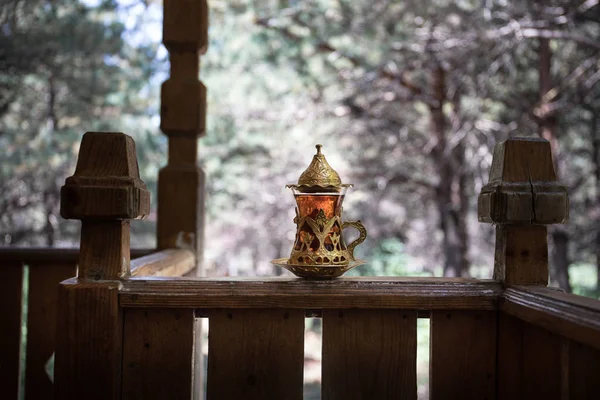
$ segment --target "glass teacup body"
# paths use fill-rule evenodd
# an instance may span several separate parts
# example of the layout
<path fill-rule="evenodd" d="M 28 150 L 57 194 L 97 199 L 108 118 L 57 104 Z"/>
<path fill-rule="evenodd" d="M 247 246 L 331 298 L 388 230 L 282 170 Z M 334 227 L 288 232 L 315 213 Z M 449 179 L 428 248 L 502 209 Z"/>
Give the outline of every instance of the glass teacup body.
<path fill-rule="evenodd" d="M 297 231 L 294 246 L 290 256 L 290 264 L 319 265 L 345 265 L 354 260 L 353 248 L 364 240 L 362 232 L 364 228 L 360 222 L 342 222 L 341 218 L 343 201 L 348 187 L 343 187 L 335 191 L 309 192 L 301 191 L 296 188 L 292 188 L 297 204 L 295 221 L 297 225 Z M 361 231 L 361 237 L 348 246 L 344 242 L 342 231 L 346 226 L 353 226 Z"/>

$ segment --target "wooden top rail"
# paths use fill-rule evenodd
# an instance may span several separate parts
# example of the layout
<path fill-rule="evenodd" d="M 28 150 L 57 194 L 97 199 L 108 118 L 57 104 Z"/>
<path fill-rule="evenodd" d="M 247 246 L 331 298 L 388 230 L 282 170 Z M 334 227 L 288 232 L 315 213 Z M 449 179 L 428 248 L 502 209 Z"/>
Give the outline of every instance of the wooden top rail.
<path fill-rule="evenodd" d="M 542 287 L 525 287 L 521 286 L 508 288 L 503 294 L 500 303 L 500 310 L 523 320 L 574 340 L 600 349 L 600 301 L 593 299 L 561 292 L 554 289 Z"/>
<path fill-rule="evenodd" d="M 360 277 L 321 281 L 311 281 L 293 278 L 168 279 L 131 279 L 123 282 L 120 292 L 120 305 L 126 307 L 168 307 L 206 309 L 217 308 L 292 308 L 301 309 L 354 308 L 374 309 L 389 308 L 422 310 L 441 309 L 447 310 L 454 309 L 491 310 L 497 308 L 497 300 L 502 292 L 502 286 L 499 282 L 457 278 L 409 278 L 405 277 L 365 278 Z"/>
<path fill-rule="evenodd" d="M 79 256 L 79 248 L 53 248 L 33 247 L 29 248 L 25 247 L 0 247 L 0 264 L 5 264 L 10 263 L 21 262 L 25 264 L 40 265 L 71 264 L 77 264 Z M 151 253 L 154 249 L 131 249 L 131 257 L 135 258 L 145 256 Z"/>
<path fill-rule="evenodd" d="M 182 276 L 194 269 L 196 266 L 196 260 L 195 255 L 192 251 L 184 249 L 172 249 L 156 252 L 131 261 L 131 276 L 136 277 L 149 277 L 153 276 L 160 277 L 171 277 Z"/>

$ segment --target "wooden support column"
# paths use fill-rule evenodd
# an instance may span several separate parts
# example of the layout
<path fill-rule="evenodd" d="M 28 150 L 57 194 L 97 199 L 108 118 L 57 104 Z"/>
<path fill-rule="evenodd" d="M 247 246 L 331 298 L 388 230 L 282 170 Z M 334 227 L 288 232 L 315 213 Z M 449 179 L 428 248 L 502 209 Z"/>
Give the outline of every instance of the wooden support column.
<path fill-rule="evenodd" d="M 488 184 L 483 187 L 478 200 L 478 221 L 496 224 L 496 241 L 494 271 L 494 279 L 502 281 L 505 287 L 516 285 L 529 285 L 546 286 L 548 282 L 548 256 L 547 225 L 564 222 L 568 219 L 569 205 L 567 189 L 557 181 L 553 164 L 550 143 L 546 140 L 534 138 L 512 138 L 496 145 Z M 497 368 L 496 399 L 560 398 L 561 378 L 569 379 L 560 368 L 562 343 L 558 337 L 550 337 L 548 332 L 541 330 L 501 313 L 497 321 Z"/>
<path fill-rule="evenodd" d="M 164 0 L 163 42 L 170 54 L 171 70 L 170 78 L 163 83 L 161 91 L 161 129 L 168 137 L 169 152 L 168 165 L 160 171 L 158 182 L 158 206 L 157 243 L 159 249 L 178 248 L 188 248 L 195 251 L 200 276 L 202 271 L 205 175 L 197 165 L 197 139 L 205 135 L 206 123 L 206 88 L 199 79 L 199 55 L 206 51 L 208 43 L 208 6 L 206 0 L 191 1 L 187 0 Z"/>
<path fill-rule="evenodd" d="M 3 308 L 2 317 L 2 328 L 0 328 L 0 386 L 4 397 L 8 399 L 15 399 L 19 398 L 20 379 L 19 375 L 20 365 L 22 301 L 23 297 L 23 263 L 16 261 L 10 261 L 3 260 L 0 264 L 0 280 L 3 284 L 3 288 L 0 292 L 0 302 Z"/>
<path fill-rule="evenodd" d="M 159 172 L 158 185 L 158 202 L 157 245 L 159 249 L 186 248 L 194 251 L 196 255 L 197 276 L 204 276 L 203 264 L 205 197 L 205 174 L 197 165 L 197 139 L 205 135 L 206 127 L 206 88 L 199 79 L 199 56 L 207 51 L 208 43 L 208 4 L 206 0 L 164 0 L 163 42 L 170 55 L 171 70 L 169 79 L 163 83 L 161 90 L 161 129 L 168 137 L 168 164 Z M 196 344 L 194 386 L 194 399 L 200 399 L 203 388 L 202 326 L 200 319 L 196 324 Z"/>
<path fill-rule="evenodd" d="M 494 278 L 503 282 L 505 286 L 516 285 L 548 285 L 548 253 L 546 225 L 565 222 L 568 218 L 569 206 L 567 189 L 557 181 L 553 165 L 550 144 L 545 139 L 529 138 L 512 138 L 496 145 L 488 184 L 484 186 L 478 200 L 478 221 L 496 224 L 496 242 L 494 272 Z"/>
<path fill-rule="evenodd" d="M 140 179 L 133 140 L 128 136 L 121 133 L 102 133 L 88 132 L 83 137 L 75 174 L 67 179 L 61 191 L 61 215 L 67 219 L 81 219 L 82 225 L 78 277 L 62 283 L 59 290 L 59 313 L 57 325 L 57 342 L 55 372 L 55 393 L 57 399 L 107 400 L 120 398 L 123 327 L 123 317 L 118 302 L 119 280 L 129 275 L 130 268 L 129 229 L 130 219 L 145 217 L 149 212 L 149 193 Z"/>

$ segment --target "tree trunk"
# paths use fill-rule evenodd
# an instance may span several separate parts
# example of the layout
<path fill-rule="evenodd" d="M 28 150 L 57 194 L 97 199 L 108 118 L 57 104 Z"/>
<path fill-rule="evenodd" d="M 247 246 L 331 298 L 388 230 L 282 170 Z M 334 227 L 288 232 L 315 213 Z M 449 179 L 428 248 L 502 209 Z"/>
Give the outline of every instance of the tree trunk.
<path fill-rule="evenodd" d="M 44 205 L 46 217 L 46 221 L 43 229 L 46 243 L 46 247 L 47 246 L 51 247 L 55 245 L 56 233 L 56 228 L 55 224 L 56 220 L 55 214 L 57 201 L 57 197 L 53 196 L 50 190 L 46 190 L 48 191 L 44 191 L 43 198 Z"/>
<path fill-rule="evenodd" d="M 552 236 L 554 248 L 552 260 L 555 266 L 554 271 L 554 278 L 558 283 L 560 287 L 568 292 L 572 291 L 569 279 L 568 269 L 570 262 L 568 256 L 569 236 L 567 230 L 562 226 L 557 226 L 553 228 Z"/>
<path fill-rule="evenodd" d="M 468 229 L 469 197 L 467 189 L 468 183 L 468 177 L 466 173 L 465 162 L 465 151 L 464 146 L 461 142 L 457 147 L 458 167 L 458 186 L 457 184 L 458 193 L 454 195 L 458 201 L 457 222 L 459 238 L 461 271 L 461 276 L 468 276 L 469 274 L 470 261 L 468 257 L 469 241 Z"/>
<path fill-rule="evenodd" d="M 595 180 L 596 212 L 596 221 L 595 250 L 597 274 L 596 291 L 600 294 L 600 132 L 598 132 L 598 116 L 596 110 L 591 110 L 592 115 L 590 123 L 590 127 L 593 150 L 592 159 L 592 163 L 594 171 Z"/>
<path fill-rule="evenodd" d="M 468 272 L 467 247 L 468 243 L 467 238 L 465 204 L 462 204 L 464 184 L 458 171 L 464 160 L 464 148 L 460 143 L 453 149 L 448 149 L 447 134 L 447 125 L 443 107 L 447 100 L 446 93 L 446 74 L 442 66 L 438 65 L 432 72 L 432 84 L 434 96 L 436 103 L 429 106 L 432 133 L 435 137 L 437 143 L 432 152 L 433 159 L 438 171 L 439 183 L 436 189 L 436 203 L 438 210 L 443 239 L 443 253 L 444 261 L 443 270 L 444 276 L 465 276 Z"/>
<path fill-rule="evenodd" d="M 558 283 L 560 287 L 571 293 L 571 288 L 568 269 L 570 264 L 568 253 L 570 239 L 568 232 L 565 227 L 553 226 L 548 230 L 552 236 L 554 245 L 551 261 L 551 275 Z M 552 54 L 550 47 L 550 41 L 542 37 L 539 41 L 539 82 L 540 106 L 542 109 L 546 101 L 545 96 L 552 88 L 551 68 Z M 559 150 L 557 134 L 557 122 L 555 114 L 542 116 L 538 123 L 540 136 L 549 141 L 551 146 L 557 176 L 560 176 L 559 159 Z"/>
<path fill-rule="evenodd" d="M 43 229 L 46 245 L 50 247 L 54 246 L 56 238 L 56 218 L 58 207 L 58 200 L 60 196 L 55 194 L 55 187 L 51 185 L 43 192 L 43 201 L 46 217 L 45 225 Z M 51 139 L 54 135 L 54 131 L 58 128 L 58 117 L 56 111 L 56 92 L 57 92 L 55 80 L 53 73 L 51 73 L 48 82 L 48 89 L 49 93 L 48 102 L 48 119 L 50 123 L 50 128 L 48 132 Z"/>

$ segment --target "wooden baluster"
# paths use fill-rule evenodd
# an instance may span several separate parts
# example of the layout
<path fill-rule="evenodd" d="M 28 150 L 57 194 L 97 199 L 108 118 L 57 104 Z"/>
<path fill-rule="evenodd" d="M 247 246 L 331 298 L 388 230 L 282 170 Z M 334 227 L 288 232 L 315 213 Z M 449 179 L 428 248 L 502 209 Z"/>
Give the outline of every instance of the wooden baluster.
<path fill-rule="evenodd" d="M 72 277 L 76 276 L 77 270 L 75 263 L 48 261 L 47 262 L 29 263 L 29 293 L 27 317 L 27 348 L 25 378 L 25 400 L 32 400 L 39 399 L 52 400 L 53 384 L 46 371 L 46 364 L 48 360 L 56 350 L 56 327 L 58 307 L 58 296 L 57 285 L 61 282 Z"/>
<path fill-rule="evenodd" d="M 570 342 L 569 347 L 570 352 L 569 355 L 569 400 L 583 400 L 597 397 L 600 392 L 600 379 L 598 379 L 598 371 L 600 371 L 600 350 L 575 342 Z"/>
<path fill-rule="evenodd" d="M 417 399 L 416 355 L 417 349 L 417 312 L 413 310 L 397 310 L 355 309 L 339 310 L 323 310 L 323 355 L 322 378 L 322 398 L 326 400 L 349 399 L 400 399 L 413 400 Z"/>
<path fill-rule="evenodd" d="M 168 165 L 159 171 L 158 186 L 158 202 L 157 245 L 159 249 L 178 248 L 189 248 L 196 252 L 197 276 L 204 276 L 203 260 L 204 210 L 205 176 L 203 170 L 197 166 L 197 139 L 205 135 L 206 125 L 206 88 L 199 79 L 199 55 L 206 52 L 208 44 L 208 5 L 206 0 L 164 0 L 163 42 L 170 54 L 171 70 L 170 78 L 163 83 L 161 91 L 161 129 L 168 137 L 169 154 Z M 203 358 L 201 353 L 202 331 L 201 326 L 196 326 L 197 347 L 195 365 L 203 366 Z M 195 398 L 199 399 L 203 386 L 202 368 L 196 368 L 194 381 L 196 386 L 194 393 Z"/>
<path fill-rule="evenodd" d="M 520 285 L 533 285 L 546 286 L 548 282 L 548 260 L 547 225 L 564 222 L 568 219 L 569 206 L 567 189 L 556 180 L 550 145 L 546 140 L 534 138 L 512 138 L 496 146 L 488 184 L 482 190 L 478 200 L 479 221 L 496 224 L 496 241 L 494 271 L 494 278 L 503 282 L 505 286 Z M 502 314 L 498 320 L 498 370 L 497 399 L 561 398 L 561 385 L 568 385 L 567 368 L 562 366 L 568 364 L 568 350 L 565 346 L 565 341 L 518 319 Z"/>
<path fill-rule="evenodd" d="M 161 93 L 161 129 L 168 137 L 169 152 L 168 165 L 160 171 L 158 183 L 158 207 L 157 240 L 159 249 L 186 247 L 196 251 L 199 268 L 201 268 L 203 241 L 204 203 L 205 178 L 203 172 L 197 165 L 197 139 L 205 135 L 206 117 L 206 88 L 198 78 L 199 72 L 199 55 L 206 51 L 208 43 L 208 6 L 206 0 L 188 1 L 164 0 L 163 42 L 170 54 L 171 70 L 170 78 L 163 83 Z"/>
<path fill-rule="evenodd" d="M 496 312 L 490 311 L 436 310 L 431 312 L 430 327 L 430 394 L 432 399 L 493 399 L 496 379 Z"/>
<path fill-rule="evenodd" d="M 55 391 L 57 399 L 70 399 L 103 400 L 120 398 L 120 388 L 122 353 L 123 318 L 118 302 L 119 279 L 129 276 L 130 262 L 129 243 L 130 219 L 141 218 L 149 214 L 149 193 L 139 176 L 134 143 L 130 137 L 121 133 L 99 133 L 91 132 L 85 134 L 82 141 L 75 174 L 67 179 L 61 191 L 61 215 L 68 219 L 80 219 L 82 223 L 78 278 L 61 283 L 59 293 L 59 317 L 57 325 L 57 345 L 55 371 Z"/>
<path fill-rule="evenodd" d="M 254 400 L 302 400 L 303 385 L 304 325 L 304 311 L 297 309 L 219 309 L 211 312 L 209 319 L 210 330 L 208 360 L 207 391 L 206 400 L 235 400 L 239 399 Z"/>
<path fill-rule="evenodd" d="M 16 261 L 7 262 L 3 260 L 0 264 L 0 281 L 3 285 L 0 295 L 0 302 L 3 308 L 1 320 L 0 337 L 0 386 L 4 397 L 8 399 L 14 399 L 18 398 L 20 384 L 19 379 L 21 339 L 21 330 L 23 274 L 23 263 Z"/>
<path fill-rule="evenodd" d="M 122 400 L 155 399 L 192 399 L 194 339 L 194 309 L 160 308 L 126 308 L 124 314 Z"/>
<path fill-rule="evenodd" d="M 478 200 L 478 211 L 479 221 L 496 224 L 496 244 L 494 270 L 494 279 L 503 281 L 505 285 L 548 285 L 548 254 L 546 225 L 565 222 L 568 217 L 568 197 L 566 188 L 557 181 L 553 165 L 550 144 L 547 140 L 532 138 L 513 138 L 500 143 L 496 146 L 488 184 L 484 186 Z"/>

